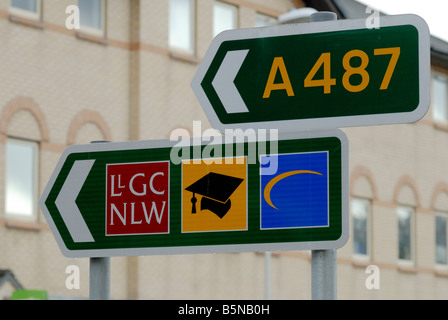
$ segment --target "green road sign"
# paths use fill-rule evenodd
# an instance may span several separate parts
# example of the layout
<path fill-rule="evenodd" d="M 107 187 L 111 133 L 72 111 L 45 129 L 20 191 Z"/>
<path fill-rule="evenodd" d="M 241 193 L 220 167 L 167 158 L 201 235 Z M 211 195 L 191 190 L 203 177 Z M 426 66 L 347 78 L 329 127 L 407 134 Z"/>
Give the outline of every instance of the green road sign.
<path fill-rule="evenodd" d="M 348 140 L 340 130 L 296 134 L 281 134 L 278 140 L 261 140 L 251 135 L 238 135 L 222 143 L 219 136 L 210 142 L 193 139 L 145 141 L 118 143 L 100 143 L 70 146 L 63 153 L 40 199 L 40 206 L 63 254 L 69 257 L 93 257 L 110 256 L 195 253 L 340 248 L 348 239 Z"/>
<path fill-rule="evenodd" d="M 223 32 L 214 39 L 191 84 L 194 91 L 213 127 L 222 130 L 228 128 L 274 128 L 293 130 L 323 129 L 341 127 L 415 122 L 425 115 L 429 107 L 430 91 L 430 39 L 428 26 L 423 19 L 414 15 L 380 16 L 380 26 L 376 29 L 367 29 L 365 19 L 318 22 L 270 27 L 233 30 Z"/>

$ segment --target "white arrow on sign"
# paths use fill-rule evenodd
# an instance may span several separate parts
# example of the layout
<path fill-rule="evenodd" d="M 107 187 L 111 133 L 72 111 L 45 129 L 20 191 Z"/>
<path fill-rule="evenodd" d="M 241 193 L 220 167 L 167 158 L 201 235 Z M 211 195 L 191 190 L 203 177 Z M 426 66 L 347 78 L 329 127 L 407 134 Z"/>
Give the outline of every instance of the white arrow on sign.
<path fill-rule="evenodd" d="M 227 52 L 212 82 L 212 84 L 227 113 L 236 113 L 249 112 L 249 111 L 234 83 L 234 81 L 249 51 L 248 49 L 246 50 L 236 50 Z"/>
<path fill-rule="evenodd" d="M 74 242 L 95 242 L 95 241 L 87 226 L 75 201 L 92 167 L 95 161 L 96 160 L 80 160 L 75 161 L 55 201 L 55 203 L 68 230 Z"/>

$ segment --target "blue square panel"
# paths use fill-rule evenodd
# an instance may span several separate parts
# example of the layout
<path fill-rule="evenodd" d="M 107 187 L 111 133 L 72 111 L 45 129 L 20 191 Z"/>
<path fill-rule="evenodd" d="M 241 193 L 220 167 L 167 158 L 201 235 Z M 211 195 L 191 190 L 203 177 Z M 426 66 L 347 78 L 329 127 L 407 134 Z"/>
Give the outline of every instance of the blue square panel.
<path fill-rule="evenodd" d="M 304 228 L 319 227 L 329 227 L 329 204 L 328 169 L 328 152 L 313 152 L 309 153 L 298 153 L 261 156 L 260 161 L 262 164 L 271 162 L 273 157 L 277 157 L 278 167 L 276 174 L 270 174 L 267 166 L 261 165 L 261 170 L 260 183 L 261 213 L 260 217 L 261 229 Z"/>

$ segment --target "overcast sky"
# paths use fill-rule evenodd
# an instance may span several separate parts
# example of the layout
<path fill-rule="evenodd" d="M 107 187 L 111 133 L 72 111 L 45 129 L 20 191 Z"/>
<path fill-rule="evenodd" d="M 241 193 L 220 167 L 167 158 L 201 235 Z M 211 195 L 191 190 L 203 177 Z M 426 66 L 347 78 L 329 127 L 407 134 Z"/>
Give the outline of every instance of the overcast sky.
<path fill-rule="evenodd" d="M 431 34 L 448 42 L 448 18 L 447 14 L 448 10 L 448 0 L 424 0 L 426 1 L 418 0 L 356 0 L 358 1 L 383 12 L 386 14 L 396 14 L 413 13 L 418 15 L 425 19 L 430 28 Z"/>

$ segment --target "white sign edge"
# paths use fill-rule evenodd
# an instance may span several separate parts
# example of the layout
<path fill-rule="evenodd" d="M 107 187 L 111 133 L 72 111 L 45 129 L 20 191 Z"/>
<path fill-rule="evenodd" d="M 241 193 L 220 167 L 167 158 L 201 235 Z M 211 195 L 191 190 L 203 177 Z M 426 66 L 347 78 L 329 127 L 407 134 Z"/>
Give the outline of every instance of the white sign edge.
<path fill-rule="evenodd" d="M 225 41 L 302 34 L 363 29 L 367 29 L 365 19 L 347 19 L 331 21 L 283 25 L 279 26 L 229 30 L 220 33 L 213 40 L 192 81 L 191 86 L 212 127 L 222 132 L 226 129 L 246 128 L 261 129 L 277 129 L 286 131 L 299 130 L 314 130 L 333 129 L 345 127 L 413 123 L 421 119 L 429 111 L 430 101 L 430 33 L 429 28 L 425 20 L 416 14 L 404 14 L 400 15 L 380 16 L 380 27 L 407 25 L 412 25 L 418 30 L 419 50 L 419 79 L 420 101 L 416 109 L 410 112 L 352 116 L 320 118 L 312 119 L 249 122 L 230 124 L 223 124 L 219 119 L 214 109 L 200 84 L 209 68 L 221 44 Z"/>
<path fill-rule="evenodd" d="M 39 200 L 39 205 L 61 251 L 65 257 L 70 258 L 128 256 L 186 254 L 244 252 L 265 251 L 315 250 L 339 249 L 347 242 L 349 235 L 349 144 L 346 133 L 339 129 L 279 133 L 278 140 L 286 140 L 317 138 L 326 138 L 337 137 L 341 142 L 341 183 L 342 231 L 339 239 L 328 241 L 290 242 L 282 243 L 268 243 L 225 245 L 190 246 L 182 247 L 133 248 L 105 249 L 86 249 L 72 250 L 67 248 L 45 204 L 47 198 L 68 156 L 73 153 L 84 152 L 90 152 L 131 150 L 149 148 L 172 147 L 179 143 L 178 141 L 164 140 L 150 140 L 123 142 L 100 143 L 68 146 L 63 152 Z M 206 145 L 215 142 L 201 142 Z"/>

